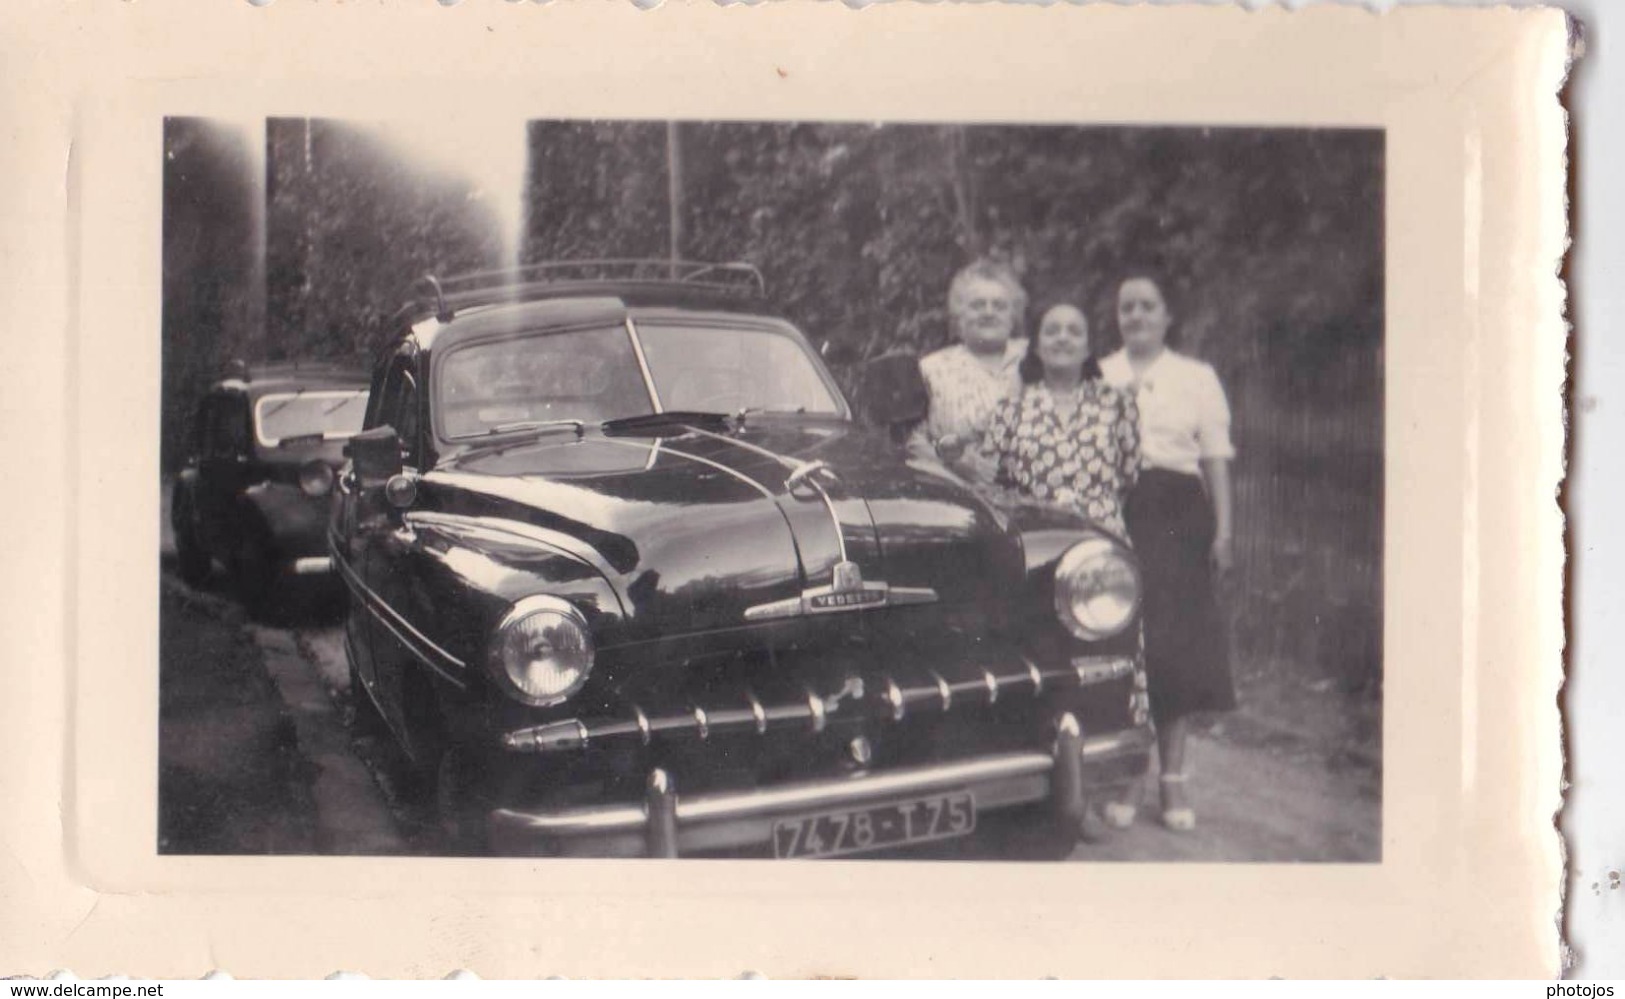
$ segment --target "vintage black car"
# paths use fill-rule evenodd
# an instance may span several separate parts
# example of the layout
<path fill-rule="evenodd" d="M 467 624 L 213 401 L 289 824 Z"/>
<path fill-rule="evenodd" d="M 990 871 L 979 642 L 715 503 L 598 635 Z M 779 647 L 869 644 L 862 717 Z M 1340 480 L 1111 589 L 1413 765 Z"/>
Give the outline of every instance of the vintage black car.
<path fill-rule="evenodd" d="M 326 531 L 331 492 L 344 441 L 360 429 L 366 401 L 367 380 L 363 372 L 326 364 L 246 365 L 238 361 L 227 377 L 213 384 L 199 404 L 193 425 L 193 450 L 173 487 L 171 510 L 179 573 L 195 586 L 207 578 L 216 559 L 230 570 L 247 603 L 260 604 L 282 579 L 331 574 Z"/>
<path fill-rule="evenodd" d="M 375 723 L 379 714 L 432 784 L 448 844 L 532 855 L 680 856 L 719 853 L 797 858 L 897 850 L 972 833 L 1004 815 L 1072 850 L 1089 800 L 1142 774 L 1151 744 L 1138 651 L 1139 575 L 1131 551 L 1109 534 L 1062 511 L 995 506 L 940 467 L 909 463 L 885 435 L 858 426 L 837 385 L 801 332 L 765 306 L 754 268 L 659 261 L 543 265 L 510 274 L 426 282 L 374 370 L 366 416 L 334 500 L 330 545 L 351 596 L 345 639 L 355 697 Z"/>

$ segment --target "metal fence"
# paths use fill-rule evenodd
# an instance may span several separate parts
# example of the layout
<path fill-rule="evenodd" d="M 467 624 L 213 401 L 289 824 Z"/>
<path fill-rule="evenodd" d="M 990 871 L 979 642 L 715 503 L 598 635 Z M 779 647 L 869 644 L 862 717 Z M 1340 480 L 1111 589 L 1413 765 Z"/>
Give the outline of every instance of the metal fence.
<path fill-rule="evenodd" d="M 1370 348 L 1351 353 L 1318 380 L 1314 394 L 1282 393 L 1278 379 L 1241 371 L 1228 378 L 1238 456 L 1235 467 L 1237 572 L 1227 600 L 1238 658 L 1261 666 L 1302 671 L 1304 676 L 1333 681 L 1345 690 L 1376 693 L 1381 683 L 1383 476 L 1382 361 L 1380 349 Z"/>

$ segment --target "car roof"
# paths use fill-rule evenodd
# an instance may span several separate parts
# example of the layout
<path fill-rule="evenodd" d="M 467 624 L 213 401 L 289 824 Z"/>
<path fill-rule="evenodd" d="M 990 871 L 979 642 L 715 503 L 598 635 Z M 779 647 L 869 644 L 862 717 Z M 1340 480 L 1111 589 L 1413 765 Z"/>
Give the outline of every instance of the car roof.
<path fill-rule="evenodd" d="M 369 382 L 367 374 L 359 368 L 332 362 L 280 362 L 276 363 L 251 365 L 247 367 L 247 377 L 237 376 L 223 379 L 214 385 L 214 391 L 228 391 L 243 392 L 255 398 L 280 392 L 367 389 Z"/>

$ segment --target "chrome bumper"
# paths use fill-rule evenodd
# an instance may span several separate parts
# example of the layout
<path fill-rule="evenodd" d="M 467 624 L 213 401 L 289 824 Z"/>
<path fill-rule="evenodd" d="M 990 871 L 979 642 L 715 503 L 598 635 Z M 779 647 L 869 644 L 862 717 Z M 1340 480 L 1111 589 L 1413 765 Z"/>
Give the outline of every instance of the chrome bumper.
<path fill-rule="evenodd" d="M 1064 820 L 1081 821 L 1092 785 L 1103 783 L 1088 773 L 1116 761 L 1131 763 L 1148 755 L 1152 739 L 1149 729 L 1137 728 L 1085 739 L 1072 715 L 1059 718 L 1053 752 L 1013 752 L 880 772 L 857 772 L 852 775 L 736 792 L 725 792 L 681 798 L 670 774 L 658 769 L 650 773 L 644 802 L 535 812 L 499 809 L 488 815 L 492 847 L 502 854 L 540 849 L 563 855 L 675 857 L 696 852 L 755 846 L 771 842 L 776 821 L 839 809 L 881 805 L 946 791 L 968 791 L 974 796 L 979 814 L 1047 800 Z"/>

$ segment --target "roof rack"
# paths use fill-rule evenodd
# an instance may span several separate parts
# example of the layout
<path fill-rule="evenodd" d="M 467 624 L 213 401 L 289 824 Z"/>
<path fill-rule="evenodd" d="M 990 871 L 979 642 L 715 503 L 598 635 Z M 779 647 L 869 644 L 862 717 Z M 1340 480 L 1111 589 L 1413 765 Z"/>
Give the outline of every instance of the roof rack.
<path fill-rule="evenodd" d="M 565 261 L 551 261 L 518 267 L 474 272 L 441 278 L 427 273 L 413 285 L 413 297 L 403 310 L 418 313 L 430 310 L 442 322 L 450 322 L 457 308 L 503 300 L 526 288 L 574 282 L 626 281 L 644 285 L 670 285 L 706 288 L 766 295 L 765 280 L 757 266 L 744 262 L 706 262 L 659 258 L 605 258 Z"/>
<path fill-rule="evenodd" d="M 221 381 L 235 381 L 247 385 L 262 381 L 302 377 L 318 380 L 328 377 L 366 377 L 365 367 L 356 362 L 335 358 L 312 359 L 293 358 L 275 361 L 265 360 L 249 361 L 241 357 L 228 360 L 223 364 L 217 377 Z"/>

